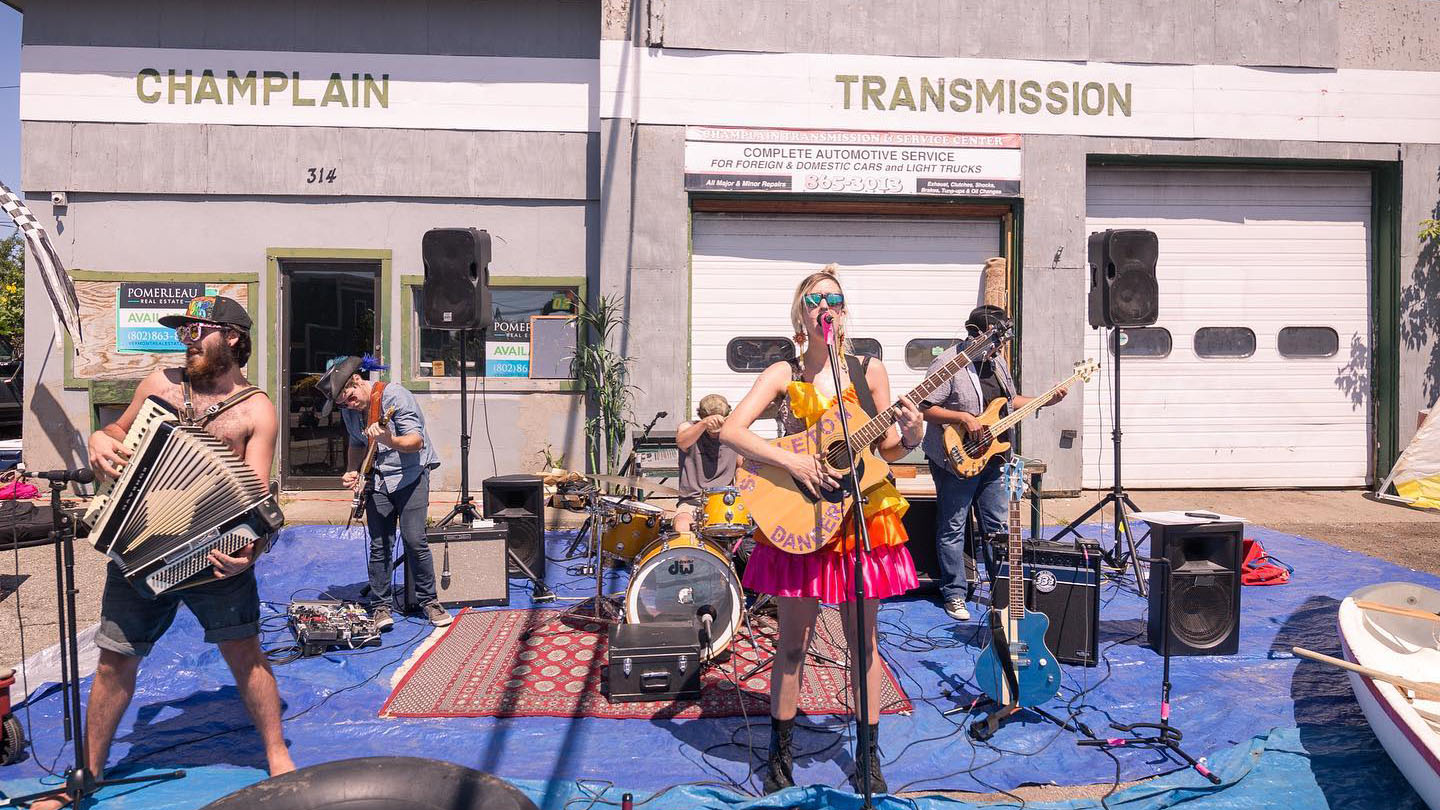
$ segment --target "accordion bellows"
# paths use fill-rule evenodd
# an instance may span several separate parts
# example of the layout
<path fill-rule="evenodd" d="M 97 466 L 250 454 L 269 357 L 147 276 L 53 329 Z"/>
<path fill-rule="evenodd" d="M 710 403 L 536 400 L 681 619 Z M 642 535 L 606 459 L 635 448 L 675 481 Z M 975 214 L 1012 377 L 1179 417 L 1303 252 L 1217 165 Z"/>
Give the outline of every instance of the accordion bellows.
<path fill-rule="evenodd" d="M 168 591 L 199 585 L 216 579 L 208 555 L 213 548 L 229 554 L 276 531 L 285 520 L 267 484 L 233 451 L 199 426 L 181 424 L 174 408 L 152 396 L 142 406 L 123 443 L 132 456 L 117 481 L 101 483 L 82 519 L 96 548 L 115 561 L 128 581 L 142 594 L 152 599 Z"/>

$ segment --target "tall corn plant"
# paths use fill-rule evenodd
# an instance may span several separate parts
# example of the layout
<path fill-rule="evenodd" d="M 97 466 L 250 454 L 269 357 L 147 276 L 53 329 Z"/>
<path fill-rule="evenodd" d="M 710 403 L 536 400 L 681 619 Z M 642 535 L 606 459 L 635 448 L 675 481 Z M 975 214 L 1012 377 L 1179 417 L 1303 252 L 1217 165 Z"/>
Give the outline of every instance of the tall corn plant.
<path fill-rule="evenodd" d="M 626 323 L 621 307 L 623 299 L 618 295 L 600 296 L 594 307 L 582 306 L 574 319 L 582 334 L 572 362 L 572 371 L 585 387 L 589 399 L 591 416 L 586 421 L 589 460 L 593 469 L 612 473 L 618 468 L 627 430 L 634 423 L 632 417 L 633 394 L 637 389 L 630 383 L 631 359 L 611 347 L 612 340 Z"/>

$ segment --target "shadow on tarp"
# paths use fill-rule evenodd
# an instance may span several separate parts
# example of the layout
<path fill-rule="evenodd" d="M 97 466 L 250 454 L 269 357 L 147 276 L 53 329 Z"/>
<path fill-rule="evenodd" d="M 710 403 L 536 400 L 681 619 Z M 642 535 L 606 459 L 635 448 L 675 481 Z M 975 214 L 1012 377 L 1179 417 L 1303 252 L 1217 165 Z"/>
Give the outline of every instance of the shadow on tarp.
<path fill-rule="evenodd" d="M 390 719 L 376 716 L 403 664 L 432 632 L 429 625 L 410 617 L 399 622 L 380 647 L 303 659 L 276 669 L 286 713 L 285 734 L 299 766 L 360 756 L 405 755 L 448 760 L 524 784 L 543 785 L 542 804 L 559 808 L 578 782 L 617 781 L 637 795 L 682 783 L 706 782 L 727 786 L 738 795 L 759 788 L 753 773 L 769 742 L 765 716 L 665 722 L 587 718 L 470 718 Z M 1387 810 L 1413 797 L 1372 736 L 1339 673 L 1327 673 L 1288 654 L 1291 643 L 1334 652 L 1336 599 L 1363 584 L 1401 579 L 1440 588 L 1440 579 L 1329 545 L 1252 527 L 1248 532 L 1297 569 L 1290 585 L 1244 589 L 1240 649 L 1234 656 L 1175 658 L 1172 720 L 1184 731 L 1187 751 L 1214 756 L 1277 728 L 1292 730 L 1273 750 L 1314 752 L 1304 759 L 1308 783 L 1333 806 L 1364 807 L 1383 794 Z M 974 743 L 963 731 L 973 716 L 942 713 L 975 700 L 974 663 L 986 638 L 979 621 L 955 623 L 930 599 L 889 599 L 880 610 L 881 649 L 916 709 L 910 715 L 884 715 L 879 738 L 885 775 L 895 790 L 960 790 L 992 792 L 1025 784 L 1108 784 L 1118 771 L 1121 782 L 1142 779 L 1180 767 L 1153 750 L 1121 749 L 1108 754 L 1075 745 L 1075 736 L 1029 718 L 1006 724 L 989 744 Z M 142 666 L 134 703 L 122 720 L 110 761 L 125 767 L 159 769 L 183 764 L 259 778 L 258 762 L 259 742 L 234 694 L 231 675 L 188 611 L 184 611 Z M 1142 642 L 1146 604 L 1128 579 L 1108 581 L 1102 589 L 1101 667 L 1063 667 L 1064 689 L 1047 707 L 1103 733 L 1109 722 L 1154 721 L 1158 713 L 1161 659 Z M 285 530 L 257 568 L 267 611 L 262 638 L 267 647 L 291 644 L 283 609 L 292 598 L 313 598 L 332 584 L 352 586 L 366 579 L 363 529 L 296 527 Z M 806 797 L 848 784 L 854 727 L 835 716 L 803 719 L 796 782 L 817 786 Z M 68 761 L 69 747 L 60 745 L 60 694 L 48 689 L 20 715 L 39 751 L 25 762 L 0 770 L 0 781 L 39 778 L 43 764 Z M 564 596 L 593 594 L 594 580 L 574 573 L 571 562 L 547 565 L 549 584 Z M 530 584 L 511 580 L 512 608 L 530 607 Z M 551 557 L 560 557 L 573 534 L 549 533 L 547 540 Z M 607 573 L 606 593 L 624 591 L 625 574 Z"/>
<path fill-rule="evenodd" d="M 1190 770 L 1180 771 L 1121 790 L 1101 802 L 1099 798 L 1025 803 L 1027 810 L 1078 810 L 1104 807 L 1127 810 L 1163 810 L 1181 806 L 1211 810 L 1324 810 L 1343 807 L 1364 810 L 1424 810 L 1417 796 L 1406 797 L 1396 784 L 1370 781 L 1335 794 L 1320 785 L 1315 771 L 1320 760 L 1305 750 L 1299 730 L 1279 729 L 1213 755 L 1212 763 L 1223 784 L 1214 786 Z M 186 778 L 173 782 L 105 789 L 97 805 L 108 810 L 192 810 L 261 780 L 262 771 L 225 766 L 204 766 L 190 770 Z M 760 799 L 707 785 L 685 785 L 648 795 L 634 790 L 636 805 L 666 810 L 759 810 L 789 808 L 800 810 L 859 810 L 859 796 L 825 787 L 798 787 Z M 562 810 L 567 807 L 617 806 L 625 787 L 598 781 L 560 783 L 514 780 L 514 784 L 544 810 Z M 876 797 L 877 810 L 964 810 L 1020 806 L 1015 803 L 974 802 L 959 798 L 937 796 L 909 797 Z M 1374 772 L 1386 755 L 1377 749 L 1350 761 L 1348 767 L 1357 772 Z M 43 788 L 41 780 L 26 779 L 4 785 L 10 796 Z M 155 771 L 124 771 L 126 776 Z"/>

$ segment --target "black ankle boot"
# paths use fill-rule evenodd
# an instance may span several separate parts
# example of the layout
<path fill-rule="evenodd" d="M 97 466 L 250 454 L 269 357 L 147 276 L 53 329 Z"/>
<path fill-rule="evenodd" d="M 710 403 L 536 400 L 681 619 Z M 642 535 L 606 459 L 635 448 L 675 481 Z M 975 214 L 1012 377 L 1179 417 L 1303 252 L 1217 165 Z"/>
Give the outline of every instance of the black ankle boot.
<path fill-rule="evenodd" d="M 791 750 L 793 735 L 794 719 L 786 720 L 778 720 L 771 717 L 771 738 L 769 752 L 764 766 L 763 789 L 765 794 L 770 794 L 786 788 L 794 786 L 793 773 L 793 758 Z"/>
<path fill-rule="evenodd" d="M 888 785 L 881 771 L 880 754 L 878 743 L 878 724 L 869 724 L 870 777 L 872 794 L 883 794 L 888 793 Z M 861 793 L 863 788 L 859 761 L 850 778 L 852 786 L 857 794 Z"/>

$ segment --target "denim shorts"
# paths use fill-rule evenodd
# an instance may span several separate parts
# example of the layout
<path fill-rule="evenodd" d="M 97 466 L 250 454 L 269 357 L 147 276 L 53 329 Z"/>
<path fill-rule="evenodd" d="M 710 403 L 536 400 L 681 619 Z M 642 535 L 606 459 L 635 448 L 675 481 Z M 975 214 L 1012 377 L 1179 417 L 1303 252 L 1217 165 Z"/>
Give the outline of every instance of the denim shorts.
<path fill-rule="evenodd" d="M 205 642 L 214 644 L 258 635 L 260 614 L 257 585 L 253 567 L 238 575 L 186 589 L 164 593 L 154 600 L 144 597 L 128 582 L 116 564 L 112 561 L 107 567 L 106 581 L 101 601 L 100 626 L 95 638 L 99 648 L 131 656 L 145 656 L 170 627 L 182 602 L 191 610 L 203 628 Z"/>

